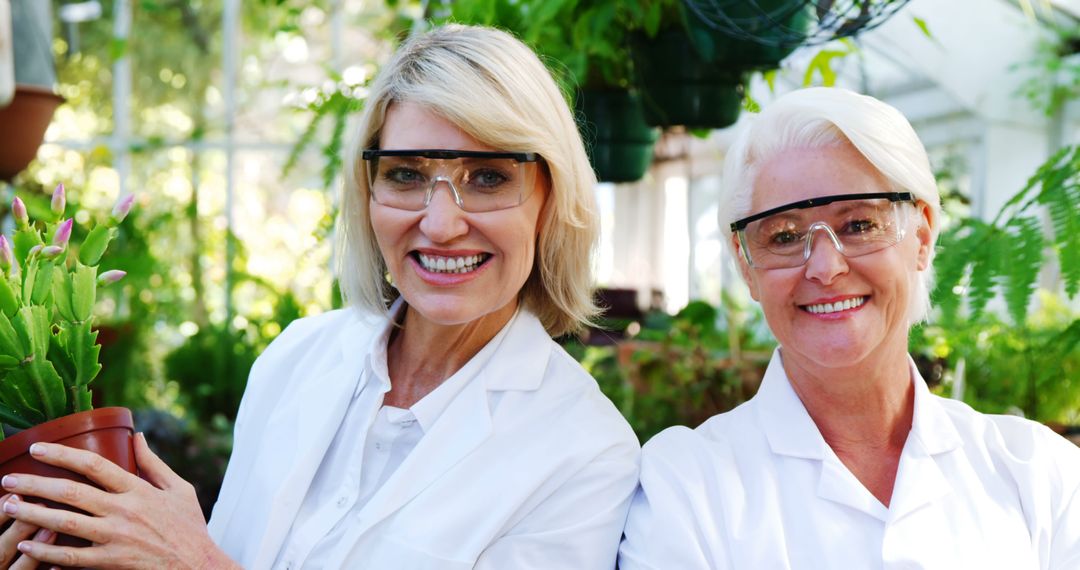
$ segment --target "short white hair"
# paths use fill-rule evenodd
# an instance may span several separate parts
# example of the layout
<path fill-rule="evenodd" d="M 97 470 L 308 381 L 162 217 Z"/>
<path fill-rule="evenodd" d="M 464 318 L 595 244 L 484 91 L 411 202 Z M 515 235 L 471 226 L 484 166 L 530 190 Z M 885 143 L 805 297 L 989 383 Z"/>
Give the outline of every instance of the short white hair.
<path fill-rule="evenodd" d="M 895 191 L 910 192 L 930 209 L 931 244 L 929 262 L 933 261 L 934 247 L 939 232 L 940 195 L 925 148 L 907 119 L 895 108 L 877 99 L 841 88 L 815 87 L 790 92 L 780 97 L 746 122 L 726 155 L 719 206 L 719 221 L 727 252 L 736 255 L 729 224 L 750 214 L 755 181 L 763 164 L 783 152 L 794 149 L 809 149 L 850 144 L 888 181 Z M 926 319 L 930 309 L 930 294 L 933 282 L 933 271 L 931 263 L 921 274 L 910 300 L 909 321 L 911 325 Z"/>

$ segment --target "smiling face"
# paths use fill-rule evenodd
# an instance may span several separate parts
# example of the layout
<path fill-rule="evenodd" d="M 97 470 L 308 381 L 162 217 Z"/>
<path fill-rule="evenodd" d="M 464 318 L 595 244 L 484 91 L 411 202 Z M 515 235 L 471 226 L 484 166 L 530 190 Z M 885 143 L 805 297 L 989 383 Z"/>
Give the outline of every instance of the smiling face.
<path fill-rule="evenodd" d="M 519 206 L 489 212 L 469 213 L 458 207 L 447 184 L 440 181 L 426 208 L 420 211 L 408 211 L 370 202 L 370 218 L 377 242 L 394 284 L 410 307 L 426 320 L 443 325 L 467 324 L 489 316 L 503 321 L 515 310 L 519 293 L 534 265 L 539 216 L 547 194 L 547 176 L 537 175 L 530 196 Z M 387 109 L 378 148 L 385 150 L 428 149 L 498 151 L 477 141 L 445 119 L 416 104 L 399 101 Z"/>
<path fill-rule="evenodd" d="M 904 205 L 909 211 L 905 236 L 899 243 L 876 252 L 849 258 L 840 253 L 824 231 L 818 231 L 814 237 L 810 258 L 802 266 L 778 269 L 751 268 L 740 256 L 740 268 L 754 297 L 762 306 L 770 328 L 783 347 L 786 364 L 817 369 L 848 367 L 871 363 L 881 357 L 891 358 L 906 352 L 909 308 L 920 271 L 929 264 L 930 236 L 927 207 L 919 202 L 917 216 L 912 205 Z M 889 184 L 853 146 L 846 144 L 809 149 L 793 149 L 782 152 L 762 164 L 754 183 L 751 214 L 809 198 L 861 192 L 889 192 Z"/>

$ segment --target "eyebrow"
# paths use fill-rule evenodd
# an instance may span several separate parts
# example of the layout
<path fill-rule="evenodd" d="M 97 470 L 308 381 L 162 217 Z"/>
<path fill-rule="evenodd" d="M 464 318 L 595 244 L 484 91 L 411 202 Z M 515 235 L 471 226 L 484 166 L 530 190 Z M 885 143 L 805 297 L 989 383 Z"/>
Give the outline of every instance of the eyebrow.
<path fill-rule="evenodd" d="M 539 160 L 539 154 L 530 152 L 503 152 L 481 151 L 434 149 L 414 149 L 392 150 L 369 149 L 362 151 L 362 159 L 367 160 L 379 157 L 419 157 L 433 159 L 480 158 L 508 158 L 517 160 L 521 162 L 535 162 Z"/>

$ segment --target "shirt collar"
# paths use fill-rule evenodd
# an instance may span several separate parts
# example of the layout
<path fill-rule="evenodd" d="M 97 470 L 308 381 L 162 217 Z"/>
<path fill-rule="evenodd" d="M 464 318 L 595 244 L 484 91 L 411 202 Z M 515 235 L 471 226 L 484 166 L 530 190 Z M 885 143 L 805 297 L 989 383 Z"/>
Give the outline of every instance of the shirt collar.
<path fill-rule="evenodd" d="M 470 381 L 480 373 L 491 360 L 493 355 L 518 320 L 523 311 L 519 308 L 503 328 L 475 355 L 461 368 L 432 391 L 410 407 L 409 411 L 415 416 L 423 431 L 427 433 L 443 412 Z M 401 312 L 405 310 L 403 299 L 399 297 L 390 308 L 390 315 L 384 328 L 374 339 L 369 360 L 370 371 L 378 382 L 384 394 L 392 387 L 388 372 L 387 354 L 389 338 L 395 324 L 400 320 Z"/>
<path fill-rule="evenodd" d="M 820 460 L 826 458 L 828 446 L 791 385 L 783 366 L 780 351 L 778 347 L 774 352 L 763 378 L 762 383 L 753 401 L 764 432 L 774 453 L 784 455 Z M 910 374 L 914 387 L 914 407 L 912 428 L 908 438 L 916 437 L 930 455 L 950 451 L 963 444 L 957 430 L 941 404 L 931 393 L 912 359 L 908 356 Z"/>

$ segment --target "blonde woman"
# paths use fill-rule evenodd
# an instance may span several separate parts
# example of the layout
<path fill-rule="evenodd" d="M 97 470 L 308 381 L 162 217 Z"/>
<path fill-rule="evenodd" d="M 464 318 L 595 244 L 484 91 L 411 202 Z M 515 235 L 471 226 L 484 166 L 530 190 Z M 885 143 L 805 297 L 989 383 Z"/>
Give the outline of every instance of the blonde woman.
<path fill-rule="evenodd" d="M 62 500 L 91 514 L 64 513 L 17 501 L 16 520 L 89 538 L 98 545 L 80 550 L 23 540 L 19 550 L 38 561 L 97 567 L 182 567 L 435 569 L 612 568 L 638 470 L 638 444 L 630 428 L 593 381 L 551 338 L 577 330 L 594 314 L 589 260 L 598 234 L 592 190 L 595 180 L 567 103 L 537 56 L 510 35 L 489 29 L 449 25 L 408 40 L 373 83 L 349 166 L 341 220 L 343 289 L 352 307 L 296 322 L 280 335 L 255 364 L 237 419 L 234 452 L 208 530 L 191 516 L 198 511 L 190 490 L 138 444 L 148 483 L 101 465 L 90 471 L 91 454 L 49 445 L 42 460 L 83 471 L 118 495 L 71 483 L 20 476 L 8 491 Z M 125 506 L 126 489 L 135 489 L 141 500 Z M 159 508 L 182 495 L 183 509 Z M 131 528 L 139 528 L 151 538 L 132 538 Z"/>

